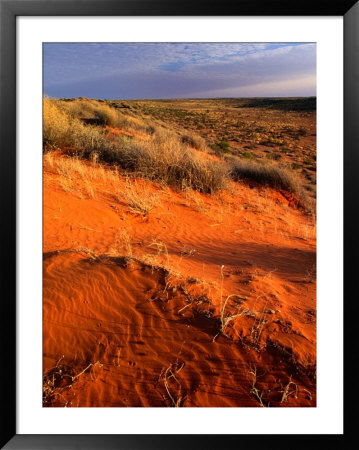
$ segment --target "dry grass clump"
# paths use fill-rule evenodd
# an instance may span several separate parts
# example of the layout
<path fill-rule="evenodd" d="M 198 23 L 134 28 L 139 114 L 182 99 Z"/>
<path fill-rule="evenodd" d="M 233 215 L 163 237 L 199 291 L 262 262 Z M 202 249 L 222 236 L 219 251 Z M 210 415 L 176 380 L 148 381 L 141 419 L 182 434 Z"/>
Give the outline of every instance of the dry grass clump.
<path fill-rule="evenodd" d="M 65 101 L 61 100 L 56 102 L 56 106 L 57 105 L 73 118 L 90 118 L 95 117 L 94 114 L 95 107 L 95 102 L 84 98 L 80 98 L 75 100 L 69 101 Z"/>
<path fill-rule="evenodd" d="M 48 99 L 44 99 L 43 106 L 43 147 L 45 152 L 53 149 L 69 147 L 73 148 L 76 155 L 87 157 L 95 153 L 101 153 L 105 147 L 111 147 L 113 144 L 106 140 L 105 137 L 98 128 L 85 126 L 81 121 L 71 116 L 56 102 Z"/>
<path fill-rule="evenodd" d="M 261 164 L 257 162 L 248 160 L 235 161 L 231 168 L 231 175 L 234 180 L 243 179 L 249 179 L 261 184 L 267 185 L 276 188 L 281 188 L 293 193 L 298 194 L 301 190 L 299 179 L 297 178 L 296 174 L 287 169 L 275 165 L 265 164 Z"/>
<path fill-rule="evenodd" d="M 57 105 L 73 118 L 82 119 L 94 119 L 97 125 L 104 126 L 118 127 L 127 131 L 139 131 L 148 134 L 154 134 L 155 128 L 148 120 L 146 121 L 141 118 L 133 117 L 130 112 L 124 113 L 115 108 L 110 106 L 107 102 L 80 98 L 69 101 L 56 101 Z"/>
<path fill-rule="evenodd" d="M 122 141 L 120 145 L 115 149 L 105 150 L 102 154 L 104 161 L 117 164 L 124 169 L 135 173 L 140 176 L 153 180 L 157 180 L 165 184 L 174 185 L 184 188 L 191 188 L 206 193 L 213 193 L 225 186 L 227 179 L 227 172 L 226 168 L 223 164 L 213 161 L 203 161 L 199 158 L 189 149 L 178 141 L 177 138 L 169 134 L 156 134 L 151 141 Z"/>
<path fill-rule="evenodd" d="M 105 105 L 103 105 L 96 108 L 95 107 L 94 113 L 95 117 L 98 121 L 99 124 L 102 125 L 106 126 L 107 125 L 115 127 L 118 126 L 118 114 L 116 111 Z"/>
<path fill-rule="evenodd" d="M 62 175 L 59 179 L 60 184 L 64 191 L 68 193 L 73 193 L 75 190 L 82 199 L 84 192 L 88 198 L 95 198 L 95 189 L 93 181 L 99 179 L 103 173 L 98 168 L 94 168 L 90 166 L 83 161 L 75 157 L 64 157 L 54 160 L 50 152 L 46 154 L 44 159 L 48 162 L 50 166 L 57 174 Z M 82 180 L 80 184 L 76 183 L 77 180 Z"/>
<path fill-rule="evenodd" d="M 208 151 L 208 147 L 205 140 L 200 136 L 194 133 L 191 132 L 189 133 L 181 136 L 181 141 L 182 143 L 187 145 L 198 150 L 207 152 Z"/>
<path fill-rule="evenodd" d="M 147 217 L 150 212 L 159 202 L 158 195 L 151 192 L 146 187 L 139 185 L 135 179 L 132 183 L 129 178 L 126 181 L 125 190 L 123 194 L 128 204 L 129 210 L 131 213 Z"/>
<path fill-rule="evenodd" d="M 177 136 L 167 131 L 157 131 L 151 140 L 147 141 L 132 140 L 121 136 L 116 140 L 107 140 L 100 127 L 86 126 L 78 119 L 66 113 L 64 107 L 56 101 L 45 99 L 43 112 L 44 134 L 44 150 L 46 151 L 56 148 L 72 147 L 74 154 L 84 158 L 96 159 L 96 161 L 110 163 L 149 179 L 157 180 L 170 185 L 176 185 L 182 188 L 191 188 L 206 193 L 212 193 L 224 187 L 227 179 L 227 173 L 225 165 L 217 162 L 202 161 L 184 144 L 180 142 Z M 112 110 L 106 105 L 102 105 L 102 110 L 99 106 L 95 111 L 105 122 L 112 119 L 107 113 Z M 130 122 L 132 126 L 144 126 L 140 119 L 126 117 L 125 121 Z M 62 102 L 67 107 L 68 102 Z M 115 109 L 112 114 L 118 114 Z"/>
<path fill-rule="evenodd" d="M 56 103 L 58 107 L 67 113 L 70 117 L 78 119 L 97 119 L 97 123 L 100 125 L 104 125 L 117 126 L 117 111 L 111 108 L 107 105 L 105 103 L 94 100 L 82 99 L 77 99 L 72 101 L 57 101 Z"/>
<path fill-rule="evenodd" d="M 241 180 L 252 180 L 258 183 L 277 189 L 282 189 L 296 195 L 297 196 L 299 205 L 309 211 L 313 211 L 314 206 L 312 201 L 306 196 L 299 178 L 294 172 L 287 168 L 272 164 L 261 164 L 252 160 L 232 160 L 230 174 L 231 178 L 236 181 Z"/>
<path fill-rule="evenodd" d="M 145 120 L 141 118 L 132 116 L 128 113 L 126 114 L 118 112 L 117 122 L 117 126 L 125 130 L 130 131 L 141 132 L 149 135 L 153 135 L 157 129 L 155 125 L 149 120 Z"/>
<path fill-rule="evenodd" d="M 70 118 L 66 113 L 58 108 L 55 102 L 48 99 L 45 99 L 43 103 L 43 146 L 45 151 L 57 148 L 61 146 L 66 146 L 71 138 L 70 131 Z"/>

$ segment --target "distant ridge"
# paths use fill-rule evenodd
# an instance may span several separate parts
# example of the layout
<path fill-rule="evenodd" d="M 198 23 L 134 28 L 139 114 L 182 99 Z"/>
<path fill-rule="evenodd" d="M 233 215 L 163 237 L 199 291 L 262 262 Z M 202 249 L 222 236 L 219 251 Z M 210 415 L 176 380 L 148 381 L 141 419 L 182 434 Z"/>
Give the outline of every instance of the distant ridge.
<path fill-rule="evenodd" d="M 237 100 L 238 104 L 235 107 L 256 108 L 260 108 L 280 110 L 289 111 L 316 111 L 316 97 L 305 97 L 303 98 L 257 98 L 245 99 Z"/>

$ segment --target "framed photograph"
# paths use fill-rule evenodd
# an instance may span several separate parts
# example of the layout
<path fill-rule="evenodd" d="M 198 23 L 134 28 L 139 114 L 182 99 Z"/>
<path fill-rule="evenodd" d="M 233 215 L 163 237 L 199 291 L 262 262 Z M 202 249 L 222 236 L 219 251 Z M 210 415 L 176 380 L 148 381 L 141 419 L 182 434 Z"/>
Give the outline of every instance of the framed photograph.
<path fill-rule="evenodd" d="M 5 344 L 3 448 L 212 448 L 241 443 L 287 445 L 295 438 L 309 446 L 320 438 L 328 448 L 345 447 L 344 437 L 353 432 L 353 419 L 344 415 L 344 281 L 348 296 L 352 291 L 353 269 L 344 270 L 344 250 L 347 259 L 356 248 L 355 187 L 358 133 L 358 4 L 353 0 L 329 7 L 323 3 L 294 5 L 278 2 L 269 9 L 267 2 L 211 5 L 156 1 L 8 1 L 1 1 L 1 161 L 5 217 L 3 247 L 11 262 L 4 266 L 4 340 Z M 353 340 L 353 302 L 346 303 L 347 343 Z M 347 355 L 345 376 L 352 377 L 351 356 Z"/>

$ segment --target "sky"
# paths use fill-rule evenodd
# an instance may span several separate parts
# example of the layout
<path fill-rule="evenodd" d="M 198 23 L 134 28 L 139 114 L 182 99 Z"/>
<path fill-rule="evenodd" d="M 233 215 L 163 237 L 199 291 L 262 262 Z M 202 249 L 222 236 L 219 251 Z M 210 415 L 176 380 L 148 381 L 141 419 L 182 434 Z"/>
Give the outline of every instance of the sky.
<path fill-rule="evenodd" d="M 70 97 L 83 97 L 103 99 L 155 99 L 188 98 L 243 97 L 277 97 L 316 96 L 316 43 L 45 43 L 43 48 L 44 62 L 44 94 L 57 98 Z"/>

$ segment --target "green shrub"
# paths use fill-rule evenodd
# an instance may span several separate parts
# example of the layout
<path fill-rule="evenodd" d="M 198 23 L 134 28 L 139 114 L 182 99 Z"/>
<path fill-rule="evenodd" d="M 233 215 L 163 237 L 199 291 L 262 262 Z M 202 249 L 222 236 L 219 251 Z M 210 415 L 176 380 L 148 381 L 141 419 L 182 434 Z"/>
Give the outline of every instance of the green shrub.
<path fill-rule="evenodd" d="M 253 159 L 254 157 L 252 153 L 248 151 L 244 152 L 241 156 L 248 159 Z"/>
<path fill-rule="evenodd" d="M 307 130 L 304 128 L 299 128 L 298 130 L 298 134 L 301 136 L 306 136 L 307 134 Z"/>
<path fill-rule="evenodd" d="M 231 153 L 230 145 L 227 140 L 224 140 L 220 141 L 211 145 L 210 147 L 217 153 Z"/>

